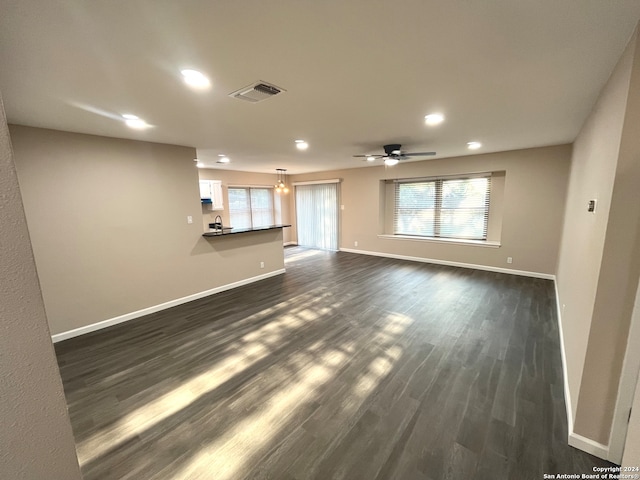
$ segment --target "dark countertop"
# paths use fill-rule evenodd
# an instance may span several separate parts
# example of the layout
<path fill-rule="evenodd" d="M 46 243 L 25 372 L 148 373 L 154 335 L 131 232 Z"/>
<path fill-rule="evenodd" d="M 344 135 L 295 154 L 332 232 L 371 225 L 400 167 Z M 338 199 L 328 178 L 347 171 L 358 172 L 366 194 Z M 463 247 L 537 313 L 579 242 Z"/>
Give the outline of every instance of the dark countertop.
<path fill-rule="evenodd" d="M 237 229 L 226 227 L 221 231 L 213 231 L 205 232 L 202 236 L 209 237 L 214 237 L 245 233 L 251 232 L 271 230 L 289 227 L 292 225 L 277 224 L 279 225 L 271 225 L 259 227 L 241 228 Z"/>

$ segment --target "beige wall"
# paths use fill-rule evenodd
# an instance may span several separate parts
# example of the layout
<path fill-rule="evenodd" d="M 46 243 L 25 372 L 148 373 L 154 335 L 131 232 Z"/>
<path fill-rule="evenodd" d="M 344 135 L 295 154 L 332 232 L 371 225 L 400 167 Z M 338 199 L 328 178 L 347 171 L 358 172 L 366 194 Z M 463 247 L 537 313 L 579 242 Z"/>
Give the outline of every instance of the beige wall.
<path fill-rule="evenodd" d="M 60 333 L 221 286 L 278 270 L 283 268 L 282 231 L 273 231 L 210 239 L 203 238 L 197 169 L 194 164 L 195 150 L 191 148 L 118 139 L 18 126 L 10 126 L 18 174 L 46 309 L 52 333 Z M 193 224 L 187 224 L 188 215 L 193 216 Z M 260 261 L 265 261 L 265 269 L 260 268 Z"/>
<path fill-rule="evenodd" d="M 610 205 L 629 83 L 632 51 L 627 49 L 574 143 L 572 164 L 558 268 L 557 283 L 562 310 L 562 318 L 568 378 L 572 410 L 575 416 L 594 304 Z M 594 214 L 587 212 L 587 202 L 591 199 L 597 199 L 597 208 Z"/>
<path fill-rule="evenodd" d="M 66 403 L 48 327 L 22 204 L 3 106 L 0 99 L 0 189 L 1 195 L 0 217 L 0 308 L 0 477 L 13 480 L 32 480 L 36 479 L 69 480 L 81 479 Z"/>
<path fill-rule="evenodd" d="M 302 181 L 341 178 L 341 202 L 340 247 L 386 254 L 392 254 L 510 269 L 553 275 L 555 271 L 571 152 L 570 145 L 558 146 L 453 158 L 403 163 L 388 169 L 382 166 L 298 175 L 293 177 L 293 181 Z M 385 204 L 384 191 L 380 180 L 391 179 L 473 173 L 478 172 L 505 172 L 504 187 L 501 201 L 502 216 L 501 225 L 494 219 L 496 231 L 500 231 L 501 248 L 490 248 L 477 246 L 379 238 L 378 234 L 382 233 L 384 221 L 380 216 Z M 295 225 L 295 209 L 292 195 L 291 220 Z M 513 264 L 507 264 L 506 258 L 512 256 Z"/>
<path fill-rule="evenodd" d="M 636 467 L 640 466 L 640 388 L 636 388 L 632 406 L 632 410 L 630 418 L 629 425 L 622 462 L 622 465 L 628 467 Z"/>
<path fill-rule="evenodd" d="M 621 370 L 640 270 L 639 220 L 640 216 L 640 145 L 638 134 L 640 127 L 640 59 L 638 47 L 638 37 L 634 35 L 575 142 L 557 278 L 560 301 L 563 309 L 562 319 L 568 378 L 575 433 L 604 445 L 608 444 Z M 586 212 L 589 199 L 598 199 L 596 214 Z"/>
<path fill-rule="evenodd" d="M 228 195 L 227 190 L 229 185 L 256 186 L 261 186 L 272 187 L 276 182 L 276 172 L 270 174 L 236 171 L 226 168 L 218 169 L 199 169 L 199 178 L 203 180 L 221 180 L 224 200 L 224 210 L 211 211 L 206 206 L 202 206 L 203 228 L 208 229 L 208 224 L 213 222 L 217 215 L 221 215 L 225 226 L 230 225 L 228 210 Z M 276 223 L 281 224 L 289 224 L 290 215 L 289 206 L 289 198 L 292 194 L 291 190 L 288 194 L 280 194 L 274 193 L 274 208 L 276 211 Z M 291 241 L 291 228 L 285 228 L 283 231 L 283 240 L 286 244 Z"/>

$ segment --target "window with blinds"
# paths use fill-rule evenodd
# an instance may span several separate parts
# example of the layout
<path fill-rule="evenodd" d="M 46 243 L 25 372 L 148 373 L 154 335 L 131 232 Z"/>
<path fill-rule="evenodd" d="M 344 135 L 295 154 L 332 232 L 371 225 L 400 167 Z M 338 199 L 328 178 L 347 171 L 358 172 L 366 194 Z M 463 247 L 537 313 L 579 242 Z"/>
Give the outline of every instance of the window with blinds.
<path fill-rule="evenodd" d="M 245 228 L 266 226 L 274 224 L 273 192 L 271 188 L 249 187 L 230 187 L 228 189 L 230 223 L 233 228 Z"/>
<path fill-rule="evenodd" d="M 394 234 L 440 238 L 486 240 L 487 236 L 491 176 L 465 178 L 439 178 L 415 180 L 404 180 L 396 182 L 395 191 Z"/>

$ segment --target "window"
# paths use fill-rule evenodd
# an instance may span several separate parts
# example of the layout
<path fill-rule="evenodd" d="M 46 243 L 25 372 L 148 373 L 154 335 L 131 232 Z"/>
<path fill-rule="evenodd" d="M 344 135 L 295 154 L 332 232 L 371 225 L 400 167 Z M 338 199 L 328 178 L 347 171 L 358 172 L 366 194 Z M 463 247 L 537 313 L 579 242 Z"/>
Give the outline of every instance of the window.
<path fill-rule="evenodd" d="M 274 224 L 274 219 L 273 196 L 272 188 L 262 187 L 228 187 L 229 205 L 229 213 L 231 226 L 235 228 L 245 228 L 265 226 Z"/>
<path fill-rule="evenodd" d="M 439 178 L 419 180 L 401 180 L 395 184 L 394 234 L 429 237 L 459 239 L 486 240 L 489 214 L 490 176 L 467 178 Z"/>

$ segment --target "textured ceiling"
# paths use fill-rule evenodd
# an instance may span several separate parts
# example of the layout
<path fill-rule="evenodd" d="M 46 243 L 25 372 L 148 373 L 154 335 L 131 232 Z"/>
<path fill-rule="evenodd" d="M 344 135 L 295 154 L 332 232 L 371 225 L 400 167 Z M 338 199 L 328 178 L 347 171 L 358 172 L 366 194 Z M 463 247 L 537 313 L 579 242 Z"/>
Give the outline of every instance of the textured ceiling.
<path fill-rule="evenodd" d="M 10 123 L 197 147 L 200 160 L 225 169 L 271 172 L 280 167 L 294 173 L 368 165 L 352 154 L 381 152 L 385 143 L 401 143 L 407 151 L 435 150 L 438 158 L 469 154 L 465 143 L 476 139 L 484 144 L 479 153 L 567 143 L 574 139 L 640 18 L 640 1 L 602 0 L 470 1 L 384 0 L 172 1 L 0 0 L 0 87 Z M 254 105 L 231 98 L 227 94 L 259 79 L 283 87 L 287 92 Z M 179 71 L 185 68 L 198 69 L 211 78 L 212 89 L 196 92 L 184 86 Z M 134 113 L 154 126 L 144 131 L 129 130 L 121 120 L 122 113 Z M 438 127 L 426 127 L 423 116 L 437 110 L 447 117 Z M 311 145 L 305 153 L 295 150 L 294 139 L 305 139 Z M 233 162 L 226 167 L 215 164 L 219 154 L 227 154 Z"/>

